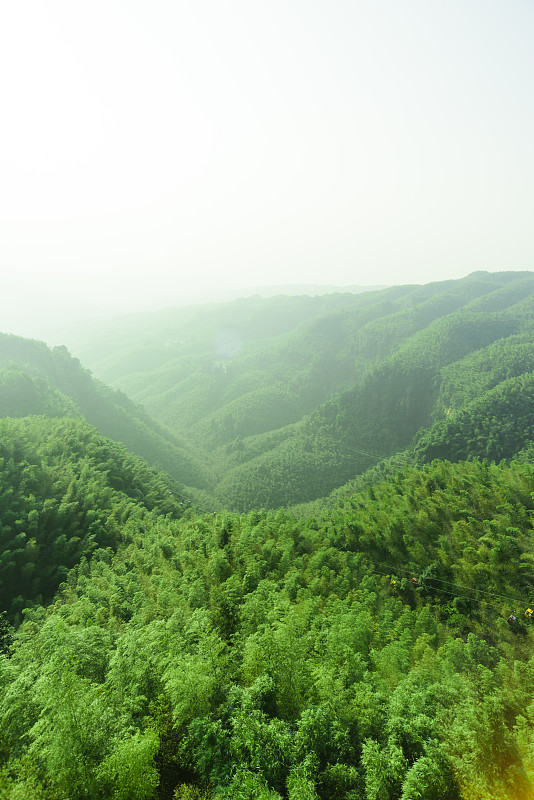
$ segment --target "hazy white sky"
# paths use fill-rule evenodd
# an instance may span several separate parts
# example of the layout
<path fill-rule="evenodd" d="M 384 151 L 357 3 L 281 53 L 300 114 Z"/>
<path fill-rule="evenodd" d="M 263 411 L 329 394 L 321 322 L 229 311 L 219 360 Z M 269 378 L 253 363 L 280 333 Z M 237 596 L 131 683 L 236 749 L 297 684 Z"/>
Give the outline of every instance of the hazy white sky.
<path fill-rule="evenodd" d="M 1 4 L 0 27 L 0 329 L 13 328 L 13 316 L 56 314 L 76 294 L 81 302 L 111 308 L 171 305 L 183 294 L 243 286 L 290 283 L 375 284 L 422 282 L 462 276 L 476 269 L 534 269 L 534 90 L 534 3 L 530 0 L 90 0 L 18 0 Z"/>

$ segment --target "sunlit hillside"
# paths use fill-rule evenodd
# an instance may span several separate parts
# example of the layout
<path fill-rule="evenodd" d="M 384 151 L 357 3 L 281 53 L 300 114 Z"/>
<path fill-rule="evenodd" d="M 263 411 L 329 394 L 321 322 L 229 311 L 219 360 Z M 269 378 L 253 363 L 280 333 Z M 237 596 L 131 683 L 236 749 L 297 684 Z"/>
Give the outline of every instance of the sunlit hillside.
<path fill-rule="evenodd" d="M 513 456 L 531 436 L 533 419 L 528 395 L 534 365 L 532 357 L 534 274 L 477 272 L 465 279 L 417 286 L 399 286 L 377 292 L 306 297 L 251 298 L 217 306 L 119 318 L 102 329 L 70 334 L 77 340 L 76 354 L 100 377 L 125 392 L 190 446 L 211 470 L 211 505 L 239 510 L 315 501 L 386 459 L 402 453 L 395 463 L 425 463 L 434 457 L 465 458 L 474 455 L 496 459 Z"/>
<path fill-rule="evenodd" d="M 92 368 L 116 374 L 115 389 L 95 378 L 67 349 L 4 334 L 0 338 L 0 795 L 8 800 L 448 800 L 534 800 L 534 330 L 532 273 L 475 274 L 461 281 L 402 287 L 364 295 L 256 298 L 218 306 L 117 321 L 86 344 L 98 361 Z M 135 401 L 122 391 L 130 384 Z"/>
<path fill-rule="evenodd" d="M 51 424 L 43 419 L 6 421 L 0 428 L 0 453 L 12 464 L 2 483 L 3 542 L 1 557 L 4 602 L 13 610 L 0 624 L 0 789 L 4 798 L 166 800 L 270 800 L 386 798 L 408 800 L 530 800 L 534 795 L 533 619 L 534 561 L 532 522 L 534 485 L 533 464 L 436 463 L 421 470 L 411 469 L 366 493 L 352 495 L 329 512 L 299 520 L 285 512 L 205 515 L 167 499 L 164 483 L 77 422 Z M 58 580 L 62 581 L 52 603 L 43 607 Z"/>

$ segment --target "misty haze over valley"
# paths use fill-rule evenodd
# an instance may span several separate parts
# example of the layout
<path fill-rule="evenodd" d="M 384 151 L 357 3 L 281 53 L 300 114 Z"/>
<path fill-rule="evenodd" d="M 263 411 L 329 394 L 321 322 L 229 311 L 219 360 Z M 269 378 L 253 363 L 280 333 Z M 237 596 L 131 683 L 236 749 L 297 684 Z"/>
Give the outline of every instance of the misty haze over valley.
<path fill-rule="evenodd" d="M 3 8 L 0 27 L 0 502 L 0 800 L 534 800 L 534 150 L 534 5 L 526 0 L 375 0 L 226 0 L 92 0 L 19 0 Z"/>

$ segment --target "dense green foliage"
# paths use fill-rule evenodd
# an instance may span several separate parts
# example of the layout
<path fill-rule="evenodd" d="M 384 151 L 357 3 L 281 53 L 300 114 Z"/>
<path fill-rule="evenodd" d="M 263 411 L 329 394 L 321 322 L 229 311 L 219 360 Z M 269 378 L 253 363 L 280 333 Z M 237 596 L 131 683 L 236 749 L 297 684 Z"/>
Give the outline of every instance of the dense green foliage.
<path fill-rule="evenodd" d="M 534 277 L 531 273 L 478 273 L 461 280 L 417 286 L 403 286 L 366 294 L 299 297 L 251 298 L 213 307 L 176 311 L 159 316 L 135 315 L 77 337 L 77 348 L 99 374 L 144 404 L 153 416 L 194 445 L 209 473 L 209 504 L 242 511 L 257 507 L 289 506 L 321 498 L 384 460 L 403 452 L 403 461 L 426 463 L 436 456 L 455 459 L 472 456 L 511 457 L 519 450 L 534 420 L 525 401 L 518 416 L 518 397 L 530 381 L 534 367 L 532 354 Z"/>
<path fill-rule="evenodd" d="M 534 468 L 528 463 L 497 466 L 475 462 L 456 465 L 438 462 L 422 471 L 411 469 L 319 517 L 299 520 L 283 512 L 197 516 L 191 509 L 178 521 L 136 506 L 121 524 L 118 552 L 100 548 L 69 572 L 56 602 L 47 609 L 29 609 L 6 656 L 0 656 L 0 784 L 5 798 L 183 798 L 278 798 L 439 800 L 529 798 L 534 797 L 534 706 L 532 697 L 534 629 L 523 613 L 534 594 L 534 542 L 532 529 Z M 519 619 L 512 629 L 505 620 L 513 610 Z"/>
<path fill-rule="evenodd" d="M 99 430 L 102 434 L 122 443 L 139 456 L 165 470 L 182 483 L 189 481 L 200 487 L 206 485 L 206 476 L 202 466 L 185 443 L 153 421 L 145 411 L 130 400 L 121 391 L 114 391 L 92 377 L 89 371 L 82 368 L 78 360 L 72 357 L 64 346 L 49 348 L 43 343 L 0 333 L 0 416 L 22 417 L 31 414 L 42 414 L 52 417 L 70 416 L 84 419 Z"/>
<path fill-rule="evenodd" d="M 534 371 L 532 274 L 474 274 L 465 280 L 358 295 L 243 300 L 233 304 L 148 317 L 136 340 L 137 316 L 90 342 L 94 358 L 176 433 L 170 433 L 124 395 L 95 380 L 67 350 L 0 334 L 0 798 L 7 800 L 472 800 L 534 800 Z M 209 514 L 187 499 L 203 499 Z"/>
<path fill-rule="evenodd" d="M 397 348 L 396 352 L 368 371 L 354 389 L 342 393 L 293 426 L 283 429 L 279 438 L 274 435 L 252 438 L 242 444 L 242 452 L 231 456 L 236 460 L 241 457 L 243 463 L 225 474 L 218 487 L 218 498 L 232 507 L 246 509 L 249 504 L 270 506 L 285 505 L 322 496 L 382 459 L 407 447 L 427 429 L 434 438 L 433 423 L 439 427 L 440 409 L 448 421 L 451 410 L 441 393 L 442 369 L 446 374 L 446 390 L 456 392 L 455 379 L 469 381 L 462 362 L 473 352 L 502 351 L 502 359 L 507 361 L 508 341 L 514 351 L 520 328 L 525 327 L 524 341 L 532 340 L 530 316 L 523 317 L 521 308 L 502 315 L 493 315 L 459 312 L 438 320 Z M 462 459 L 471 455 L 512 456 L 521 447 L 525 437 L 524 430 L 534 423 L 528 403 L 524 404 L 524 412 L 519 419 L 513 403 L 501 403 L 499 425 L 492 425 L 494 396 L 484 392 L 474 403 L 467 423 L 459 436 L 462 440 Z M 513 387 L 506 387 L 503 377 L 495 393 L 521 392 L 521 374 L 527 383 L 531 380 L 530 366 L 518 358 L 516 364 L 520 375 Z M 492 385 L 492 375 L 484 375 L 484 369 L 494 373 L 495 367 L 491 353 L 485 358 L 480 358 L 472 371 L 481 385 Z M 416 459 L 429 461 L 437 455 L 453 458 L 456 453 L 428 451 L 419 445 Z M 469 443 L 492 426 L 492 440 L 484 450 Z M 519 435 L 514 439 L 508 436 L 508 430 L 515 427 Z"/>
<path fill-rule="evenodd" d="M 134 509 L 138 515 L 141 509 L 179 516 L 184 507 L 180 487 L 154 471 L 119 445 L 98 435 L 95 430 L 80 420 L 67 418 L 56 420 L 43 417 L 29 417 L 21 419 L 6 418 L 0 421 L 0 608 L 9 611 L 13 620 L 28 605 L 50 599 L 71 568 L 99 547 L 116 548 L 120 540 L 120 529 Z"/>

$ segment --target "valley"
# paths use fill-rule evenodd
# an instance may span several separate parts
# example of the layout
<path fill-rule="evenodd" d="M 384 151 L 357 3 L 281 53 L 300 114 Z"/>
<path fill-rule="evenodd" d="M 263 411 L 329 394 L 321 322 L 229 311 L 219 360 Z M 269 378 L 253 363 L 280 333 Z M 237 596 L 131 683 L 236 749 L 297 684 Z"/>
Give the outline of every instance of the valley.
<path fill-rule="evenodd" d="M 71 328 L 62 345 L 53 346 L 5 333 L 0 335 L 0 794 L 7 800 L 529 800 L 534 797 L 534 304 L 534 274 L 477 272 L 463 279 L 354 294 L 253 297 L 220 304 L 123 317 Z"/>

